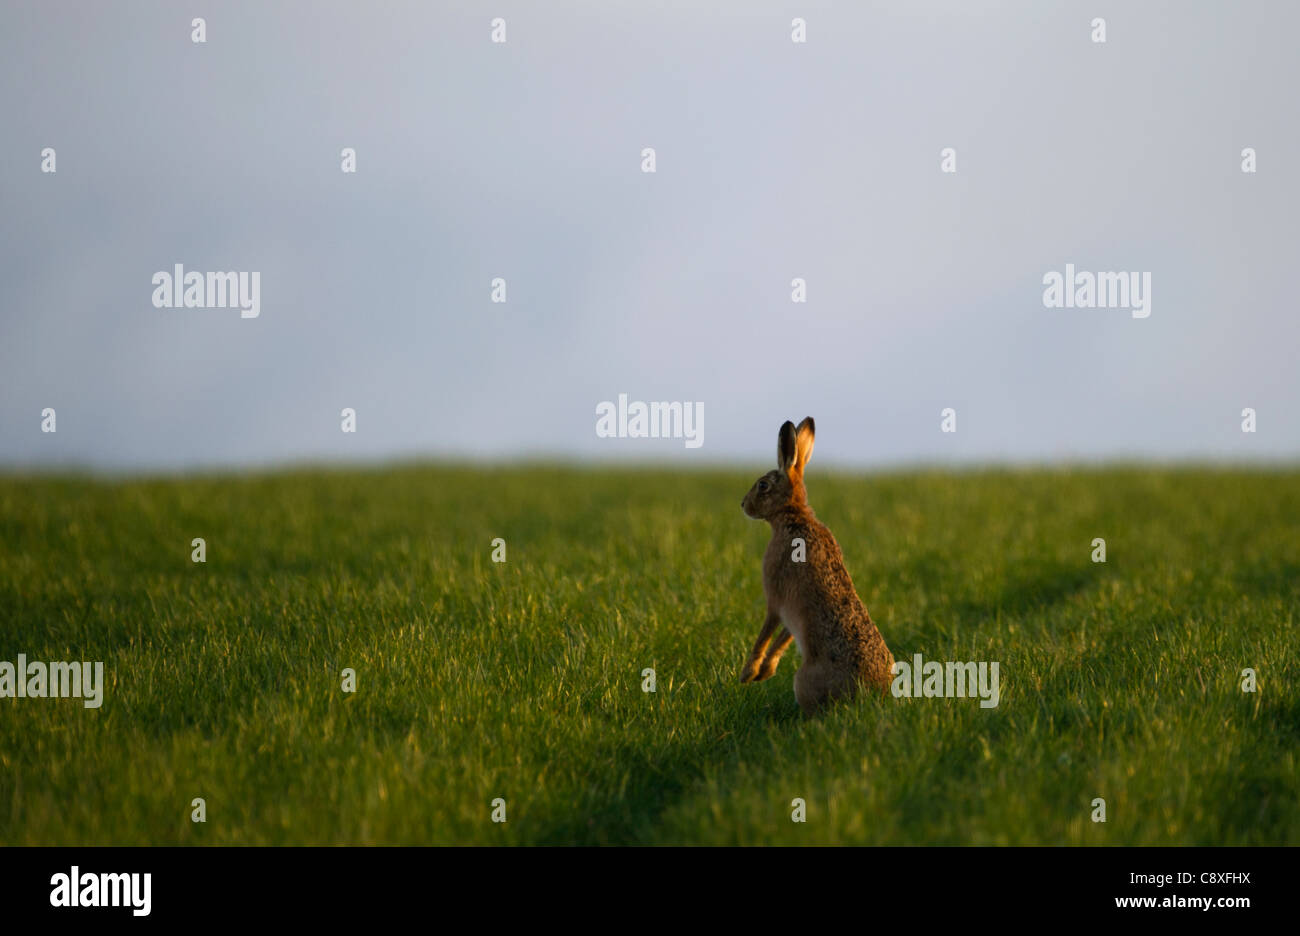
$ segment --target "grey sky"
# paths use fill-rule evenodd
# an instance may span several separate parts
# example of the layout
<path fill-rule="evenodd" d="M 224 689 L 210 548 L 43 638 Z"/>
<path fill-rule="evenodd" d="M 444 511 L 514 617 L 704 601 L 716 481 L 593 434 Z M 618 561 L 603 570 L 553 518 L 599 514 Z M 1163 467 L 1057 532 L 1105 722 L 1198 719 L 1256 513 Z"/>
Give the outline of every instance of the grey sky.
<path fill-rule="evenodd" d="M 0 9 L 0 465 L 84 464 L 144 468 L 429 455 L 769 462 L 781 420 L 817 417 L 817 460 L 846 464 L 1136 457 L 1297 457 L 1300 444 L 1296 269 L 1300 4 L 1290 3 L 493 3 L 5 3 Z M 235 309 L 154 309 L 151 276 L 178 263 L 197 271 L 261 271 L 261 317 L 244 321 Z M 622 393 L 634 400 L 703 401 L 704 446 L 688 450 L 680 440 L 597 439 L 595 406 Z M 1151 272 L 1151 317 L 1110 309 L 1044 309 L 1042 276 L 1069 263 L 1082 270 Z M 207 18 L 207 44 L 190 42 L 191 17 Z M 792 17 L 807 18 L 808 43 L 790 42 Z M 940 410 L 957 409 L 958 433 L 940 433 Z M 340 432 L 341 408 L 357 409 L 358 433 Z M 507 19 L 507 43 L 489 42 L 492 17 Z M 490 280 L 507 279 L 509 302 L 490 302 Z M 357 149 L 358 173 L 340 172 L 342 147 Z M 792 278 L 808 280 L 808 303 L 790 302 Z M 1258 433 L 1240 432 L 1242 408 L 1258 410 Z M 940 172 L 941 148 L 957 149 L 957 173 Z M 57 409 L 58 433 L 40 432 L 42 408 Z M 1240 172 L 1242 148 L 1258 151 L 1258 173 Z M 643 146 L 657 150 L 657 173 L 639 171 Z M 39 171 L 45 146 L 57 149 L 57 174 Z M 1107 43 L 1090 41 L 1092 18 L 1106 17 Z"/>

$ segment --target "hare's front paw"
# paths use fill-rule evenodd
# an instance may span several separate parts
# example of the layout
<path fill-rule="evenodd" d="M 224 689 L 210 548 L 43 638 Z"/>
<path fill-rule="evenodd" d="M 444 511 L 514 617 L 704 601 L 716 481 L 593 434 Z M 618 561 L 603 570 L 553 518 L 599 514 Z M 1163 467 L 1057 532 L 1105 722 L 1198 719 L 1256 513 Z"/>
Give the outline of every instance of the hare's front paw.
<path fill-rule="evenodd" d="M 779 658 L 775 659 L 769 656 L 763 660 L 762 664 L 758 667 L 758 671 L 754 681 L 763 681 L 772 677 L 775 673 L 779 662 Z"/>
<path fill-rule="evenodd" d="M 746 684 L 753 681 L 758 678 L 759 668 L 759 660 L 751 658 L 747 660 L 742 669 L 739 680 L 741 684 Z"/>

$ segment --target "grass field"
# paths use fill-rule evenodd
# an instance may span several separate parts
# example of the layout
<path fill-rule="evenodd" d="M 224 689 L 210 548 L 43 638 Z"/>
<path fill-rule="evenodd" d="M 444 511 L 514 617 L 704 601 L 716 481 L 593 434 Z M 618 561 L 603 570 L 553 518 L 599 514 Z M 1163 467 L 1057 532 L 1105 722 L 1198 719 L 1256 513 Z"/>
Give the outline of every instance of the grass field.
<path fill-rule="evenodd" d="M 104 660 L 106 697 L 95 711 L 72 699 L 0 699 L 0 844 L 375 843 L 837 843 L 1300 844 L 1300 670 L 1296 658 L 1300 581 L 1300 472 L 1132 468 L 831 476 L 812 465 L 807 476 L 812 505 L 837 536 L 858 589 L 896 657 L 1001 662 L 1001 705 L 983 710 L 976 700 L 871 698 L 806 721 L 793 700 L 794 648 L 771 681 L 742 687 L 736 677 L 764 616 L 759 567 L 769 528 L 742 515 L 739 501 L 758 472 L 694 472 L 423 466 L 140 481 L 0 477 L 0 660 Z M 190 822 L 192 798 L 207 800 L 207 823 Z M 191 562 L 192 538 L 207 539 L 207 563 Z M 1107 539 L 1107 563 L 1090 561 L 1094 536 Z M 1258 672 L 1258 692 L 1240 691 L 1243 668 Z M 493 538 L 506 539 L 507 563 L 491 562 Z M 492 800 L 505 798 L 508 822 L 491 822 Z M 1090 821 L 1094 797 L 1106 799 L 1107 822 Z M 356 669 L 357 692 L 341 692 L 343 668 Z M 807 822 L 791 822 L 793 798 L 807 801 Z M 644 668 L 656 670 L 657 692 L 642 692 Z"/>

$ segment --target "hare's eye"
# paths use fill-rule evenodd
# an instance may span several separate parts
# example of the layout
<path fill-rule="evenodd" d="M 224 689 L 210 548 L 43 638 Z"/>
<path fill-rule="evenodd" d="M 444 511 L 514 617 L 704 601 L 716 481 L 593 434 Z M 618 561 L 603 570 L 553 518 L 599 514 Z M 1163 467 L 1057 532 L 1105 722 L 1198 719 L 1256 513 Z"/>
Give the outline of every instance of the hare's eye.
<path fill-rule="evenodd" d="M 760 481 L 758 486 L 760 491 L 764 492 L 768 490 L 769 486 L 768 482 L 764 481 Z"/>

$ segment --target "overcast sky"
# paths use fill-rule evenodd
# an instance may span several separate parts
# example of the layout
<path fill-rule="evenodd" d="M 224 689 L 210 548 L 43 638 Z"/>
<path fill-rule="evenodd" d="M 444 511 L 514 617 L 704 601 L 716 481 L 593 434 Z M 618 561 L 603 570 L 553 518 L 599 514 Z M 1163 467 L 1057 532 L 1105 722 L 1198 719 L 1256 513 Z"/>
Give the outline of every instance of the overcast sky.
<path fill-rule="evenodd" d="M 772 461 L 780 421 L 815 416 L 818 460 L 846 465 L 997 460 L 1300 457 L 1297 290 L 1300 4 L 1289 2 L 888 3 L 806 2 L 69 3 L 11 1 L 0 6 L 0 465 L 79 464 L 128 470 L 418 456 L 621 458 L 687 463 Z M 1045 309 L 1043 276 L 1070 263 L 1079 270 L 1151 273 L 1150 317 L 1122 309 Z M 702 402 L 704 440 L 598 438 L 596 406 L 623 393 L 631 400 Z M 155 308 L 152 277 L 181 263 L 187 271 L 258 271 L 260 316 L 225 308 Z M 206 17 L 206 43 L 191 42 L 192 17 Z M 807 20 L 807 42 L 791 42 L 792 18 Z M 340 171 L 342 148 L 356 149 L 357 172 Z M 357 432 L 341 432 L 342 408 L 357 410 Z M 1243 408 L 1257 410 L 1258 432 L 1241 432 Z M 491 19 L 506 19 L 506 43 L 491 42 Z M 944 407 L 957 411 L 957 432 L 940 432 Z M 807 302 L 791 302 L 793 278 L 807 280 Z M 57 410 L 57 432 L 40 431 L 44 408 Z M 956 150 L 956 173 L 940 171 L 943 148 Z M 1257 151 L 1257 173 L 1241 172 L 1244 148 Z M 506 280 L 507 302 L 492 303 L 493 278 Z M 657 172 L 642 173 L 643 148 L 654 147 Z M 56 151 L 56 173 L 41 172 L 44 147 Z M 1106 43 L 1093 42 L 1093 18 L 1105 17 Z"/>

